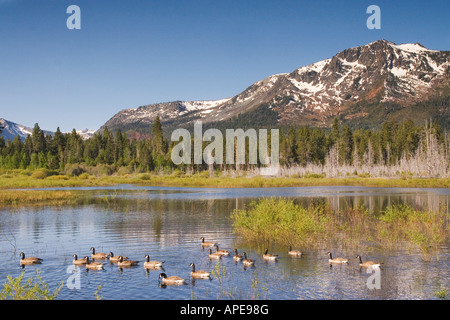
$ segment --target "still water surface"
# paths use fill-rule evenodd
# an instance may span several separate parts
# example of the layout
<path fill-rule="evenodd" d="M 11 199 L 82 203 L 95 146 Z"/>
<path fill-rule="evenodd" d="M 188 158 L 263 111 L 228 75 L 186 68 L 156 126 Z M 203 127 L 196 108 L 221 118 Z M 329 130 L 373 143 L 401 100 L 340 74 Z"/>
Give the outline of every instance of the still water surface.
<path fill-rule="evenodd" d="M 396 249 L 388 252 L 372 246 L 361 253 L 337 243 L 328 248 L 322 247 L 317 249 L 300 248 L 305 254 L 300 258 L 292 258 L 287 255 L 288 248 L 272 246 L 268 250 L 280 256 L 277 262 L 264 262 L 261 256 L 263 248 L 248 244 L 235 235 L 229 216 L 236 207 L 243 208 L 259 197 L 288 197 L 304 203 L 318 199 L 328 202 L 335 209 L 345 210 L 345 206 L 362 205 L 375 213 L 394 203 L 406 203 L 419 208 L 435 210 L 441 206 L 449 212 L 450 189 L 367 188 L 363 187 L 327 187 L 232 189 L 143 187 L 124 185 L 119 187 L 75 188 L 83 191 L 84 196 L 76 205 L 59 207 L 55 206 L 37 207 L 4 208 L 0 209 L 0 273 L 1 283 L 5 282 L 7 274 L 17 278 L 23 270 L 19 265 L 19 252 L 25 252 L 27 256 L 37 256 L 45 260 L 41 265 L 24 267 L 26 277 L 35 275 L 36 268 L 53 291 L 61 282 L 65 282 L 57 299 L 95 299 L 96 293 L 104 299 L 148 299 L 157 300 L 178 299 L 375 299 L 436 299 L 435 293 L 443 288 L 449 288 L 450 271 L 449 267 L 450 243 L 444 244 L 438 254 L 425 261 L 420 251 L 411 245 L 399 244 Z M 72 264 L 72 255 L 77 254 L 79 258 L 90 255 L 90 247 L 95 247 L 97 252 L 111 252 L 140 261 L 139 266 L 121 269 L 105 260 L 104 271 L 87 271 L 83 268 L 74 274 Z M 234 262 L 231 255 L 218 262 L 208 258 L 208 251 L 201 248 L 200 241 L 201 236 L 219 243 L 220 249 L 246 251 L 249 257 L 256 260 L 255 267 L 244 268 L 241 262 Z M 374 283 L 375 274 L 359 268 L 355 257 L 358 253 L 366 260 L 376 260 L 384 263 L 379 275 L 381 289 L 368 289 L 367 281 Z M 162 272 L 187 279 L 187 284 L 176 287 L 160 285 L 158 276 Z M 197 270 L 217 271 L 209 280 L 190 280 L 191 262 L 195 263 Z M 329 267 L 327 251 L 332 251 L 334 255 L 351 258 L 349 265 Z M 145 270 L 143 264 L 147 253 L 151 260 L 165 261 L 163 270 Z"/>

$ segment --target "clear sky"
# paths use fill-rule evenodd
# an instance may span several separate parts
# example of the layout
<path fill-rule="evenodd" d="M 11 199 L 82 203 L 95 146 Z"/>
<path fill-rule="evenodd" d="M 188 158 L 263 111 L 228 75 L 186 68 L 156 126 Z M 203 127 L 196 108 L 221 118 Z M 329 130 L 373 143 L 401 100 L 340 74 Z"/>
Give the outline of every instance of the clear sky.
<path fill-rule="evenodd" d="M 0 0 L 0 118 L 32 127 L 37 122 L 42 129 L 69 131 L 73 129 L 97 129 L 120 110 L 153 103 L 180 100 L 214 100 L 234 96 L 255 82 L 273 74 L 291 72 L 298 68 L 330 57 L 344 49 L 366 44 L 379 39 L 384 39 L 399 43 L 418 42 L 430 49 L 450 51 L 450 1 L 408 1 L 354 0 L 344 1 L 304 0 L 107 0 Z M 374 4 L 381 8 L 381 29 L 370 30 L 366 27 L 367 7 Z M 81 10 L 81 30 L 69 30 L 65 24 L 69 16 L 66 12 L 69 5 L 78 5 Z"/>

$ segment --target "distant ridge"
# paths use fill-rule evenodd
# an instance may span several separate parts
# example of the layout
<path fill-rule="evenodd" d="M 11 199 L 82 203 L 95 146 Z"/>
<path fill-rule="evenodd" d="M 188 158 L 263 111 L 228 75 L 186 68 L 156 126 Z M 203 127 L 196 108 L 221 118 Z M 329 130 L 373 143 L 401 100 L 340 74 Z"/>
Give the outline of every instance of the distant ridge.
<path fill-rule="evenodd" d="M 2 127 L 2 131 L 1 136 L 3 136 L 5 140 L 8 140 L 12 141 L 18 135 L 23 142 L 26 139 L 27 135 L 32 135 L 33 128 L 29 127 L 19 124 L 0 118 L 0 126 Z M 95 130 L 84 129 L 82 130 L 76 130 L 79 135 L 84 139 L 90 138 L 95 132 Z M 44 134 L 53 136 L 55 132 L 47 130 L 43 130 Z"/>

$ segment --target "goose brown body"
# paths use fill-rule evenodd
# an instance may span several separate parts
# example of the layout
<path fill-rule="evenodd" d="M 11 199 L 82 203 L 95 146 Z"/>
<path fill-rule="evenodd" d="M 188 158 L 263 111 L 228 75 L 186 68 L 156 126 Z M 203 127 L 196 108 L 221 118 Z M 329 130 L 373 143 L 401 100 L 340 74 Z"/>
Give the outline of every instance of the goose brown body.
<path fill-rule="evenodd" d="M 203 237 L 199 238 L 202 240 L 201 245 L 204 247 L 208 247 L 217 245 L 217 243 L 215 242 L 209 241 L 205 241 L 205 238 Z"/>
<path fill-rule="evenodd" d="M 243 258 L 244 258 L 243 262 L 244 266 L 253 266 L 255 262 L 254 261 L 253 259 L 247 258 L 246 252 L 243 252 Z"/>
<path fill-rule="evenodd" d="M 263 255 L 263 259 L 266 260 L 274 261 L 278 259 L 278 255 L 269 254 L 268 251 L 268 249 L 265 249 L 265 251 Z"/>
<path fill-rule="evenodd" d="M 120 267 L 129 267 L 138 265 L 139 261 L 130 260 L 126 260 L 121 256 L 118 257 L 117 265 Z"/>
<path fill-rule="evenodd" d="M 189 265 L 192 267 L 191 276 L 193 278 L 199 278 L 203 279 L 210 278 L 210 272 L 204 271 L 205 270 L 200 270 L 196 271 L 195 269 L 195 265 L 196 264 L 192 263 Z"/>
<path fill-rule="evenodd" d="M 297 257 L 302 255 L 302 252 L 298 250 L 292 250 L 292 248 L 290 245 L 289 248 L 288 254 L 291 256 L 297 256 Z"/>
<path fill-rule="evenodd" d="M 77 254 L 73 254 L 73 264 L 76 265 L 83 265 L 87 263 L 86 259 L 82 258 L 84 259 L 78 259 L 78 258 Z"/>
<path fill-rule="evenodd" d="M 329 259 L 329 263 L 338 264 L 346 264 L 348 263 L 348 259 L 344 258 L 339 258 L 341 257 L 336 258 L 332 258 L 332 255 L 329 251 L 328 253 Z"/>
<path fill-rule="evenodd" d="M 88 256 L 85 256 L 84 258 L 86 262 L 85 266 L 86 266 L 87 269 L 96 270 L 100 270 L 104 269 L 103 267 L 103 263 L 99 262 L 92 262 L 90 261 Z"/>
<path fill-rule="evenodd" d="M 210 259 L 221 259 L 222 257 L 222 255 L 215 252 L 213 254 L 212 249 L 209 249 L 209 255 L 208 255 Z"/>
<path fill-rule="evenodd" d="M 108 258 L 108 254 L 101 252 L 96 253 L 94 246 L 93 248 L 92 246 L 90 250 L 92 251 L 91 258 L 94 259 L 106 259 Z"/>
<path fill-rule="evenodd" d="M 164 261 L 162 262 L 154 260 L 155 261 L 150 261 L 150 259 L 149 255 L 145 255 L 146 262 L 145 260 L 144 264 L 144 267 L 148 269 L 157 269 L 161 268 L 164 262 Z"/>
<path fill-rule="evenodd" d="M 233 260 L 236 261 L 241 261 L 243 257 L 242 256 L 241 254 L 238 254 L 238 250 L 236 249 L 234 249 L 235 255 L 233 256 Z"/>
<path fill-rule="evenodd" d="M 185 284 L 185 280 L 184 279 L 177 276 L 173 276 L 167 277 L 168 276 L 164 273 L 161 273 L 159 276 L 160 280 L 161 278 L 161 283 L 167 285 L 180 285 Z"/>
<path fill-rule="evenodd" d="M 230 253 L 229 251 L 225 250 L 219 250 L 219 246 L 217 245 L 215 245 L 216 251 L 217 254 L 224 255 L 229 255 Z"/>
<path fill-rule="evenodd" d="M 113 252 L 110 252 L 108 256 L 111 263 L 112 262 L 117 262 L 119 261 L 119 257 L 121 256 L 115 256 Z M 128 257 L 124 256 L 122 256 L 124 260 L 128 259 Z"/>
<path fill-rule="evenodd" d="M 373 261 L 367 261 L 363 262 L 361 257 L 362 256 L 358 255 L 355 257 L 359 259 L 359 266 L 362 267 L 380 267 L 381 264 L 379 263 L 377 263 Z"/>
<path fill-rule="evenodd" d="M 20 254 L 21 259 L 20 260 L 20 264 L 22 265 L 39 264 L 43 261 L 43 259 L 35 257 L 25 257 L 25 255 L 22 251 Z"/>

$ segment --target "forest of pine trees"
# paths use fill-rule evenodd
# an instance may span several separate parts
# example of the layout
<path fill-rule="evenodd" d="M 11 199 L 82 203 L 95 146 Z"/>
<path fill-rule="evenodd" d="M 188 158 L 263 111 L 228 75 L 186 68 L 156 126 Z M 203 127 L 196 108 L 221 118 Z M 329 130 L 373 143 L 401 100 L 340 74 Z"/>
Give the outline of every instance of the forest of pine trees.
<path fill-rule="evenodd" d="M 410 175 L 426 177 L 449 177 L 449 151 L 450 145 L 447 134 L 438 124 L 426 122 L 422 125 L 416 125 L 412 121 L 384 123 L 381 129 L 351 129 L 347 126 L 342 127 L 336 118 L 331 129 L 304 127 L 292 127 L 280 130 L 280 162 L 282 170 L 277 174 L 292 175 L 318 174 L 329 177 L 347 175 L 391 176 L 398 175 Z M 32 132 L 23 142 L 18 136 L 10 142 L 0 137 L 0 169 L 23 169 L 32 170 L 43 168 L 67 174 L 78 175 L 87 171 L 103 174 L 112 174 L 120 170 L 128 172 L 170 172 L 176 169 L 184 171 L 196 172 L 211 169 L 206 165 L 174 165 L 171 160 L 171 149 L 177 142 L 171 142 L 164 138 L 160 121 L 158 117 L 149 131 L 151 138 L 141 140 L 131 139 L 119 130 L 112 132 L 105 128 L 102 133 L 95 133 L 91 139 L 83 140 L 74 129 L 71 133 L 61 133 L 59 127 L 53 136 L 45 135 L 37 123 Z M 213 170 L 228 171 L 236 169 L 234 165 L 216 165 Z M 249 172 L 258 172 L 258 165 L 247 165 L 238 169 Z"/>

